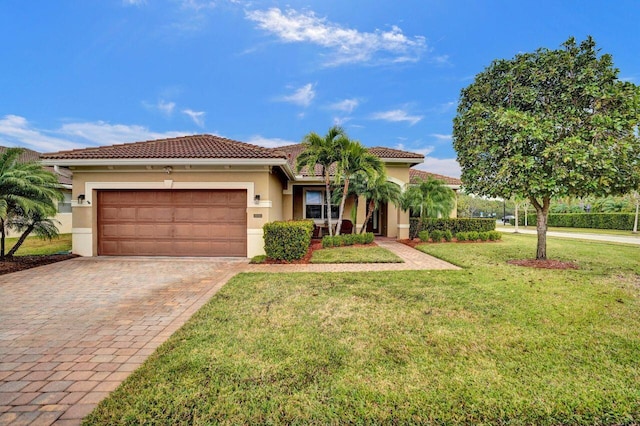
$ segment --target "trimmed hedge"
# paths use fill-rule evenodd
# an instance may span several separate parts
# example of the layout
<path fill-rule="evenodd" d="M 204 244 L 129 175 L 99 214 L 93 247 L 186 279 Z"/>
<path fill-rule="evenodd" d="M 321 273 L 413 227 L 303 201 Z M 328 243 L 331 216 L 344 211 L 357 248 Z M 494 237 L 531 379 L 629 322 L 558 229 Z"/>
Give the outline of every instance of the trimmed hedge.
<path fill-rule="evenodd" d="M 263 226 L 266 255 L 272 259 L 290 261 L 304 257 L 309 248 L 314 225 L 314 222 L 310 220 L 303 220 L 299 221 L 279 221 L 268 223 Z"/>
<path fill-rule="evenodd" d="M 633 230 L 635 213 L 562 213 L 558 214 L 548 214 L 548 226 L 557 227 L 590 228 L 595 229 Z M 527 221 L 529 226 L 536 226 L 537 215 L 534 213 L 528 215 Z M 519 225 L 524 225 L 524 216 L 519 216 Z"/>
<path fill-rule="evenodd" d="M 502 233 L 498 231 L 485 231 L 481 232 L 473 231 L 467 232 L 460 232 L 456 234 L 456 238 L 458 242 L 469 241 L 474 242 L 478 240 L 485 242 L 486 241 L 497 241 L 502 239 Z"/>
<path fill-rule="evenodd" d="M 429 240 L 429 233 L 427 230 L 423 230 L 419 232 L 418 233 L 418 237 L 421 241 L 426 242 L 430 241 Z"/>
<path fill-rule="evenodd" d="M 343 234 L 335 236 L 324 236 L 322 240 L 322 247 L 325 248 L 339 247 L 344 246 L 348 246 L 356 244 L 369 244 L 373 242 L 375 237 L 373 233 L 369 232 L 370 233 L 356 234 Z"/>
<path fill-rule="evenodd" d="M 444 231 L 449 231 L 453 234 L 472 231 L 483 232 L 495 230 L 496 223 L 495 219 L 475 218 L 451 218 L 425 219 L 422 225 L 422 229 L 418 229 L 419 222 L 419 218 L 410 218 L 410 230 L 409 234 L 411 239 L 415 238 L 421 230 L 426 230 L 430 233 L 435 230 Z"/>

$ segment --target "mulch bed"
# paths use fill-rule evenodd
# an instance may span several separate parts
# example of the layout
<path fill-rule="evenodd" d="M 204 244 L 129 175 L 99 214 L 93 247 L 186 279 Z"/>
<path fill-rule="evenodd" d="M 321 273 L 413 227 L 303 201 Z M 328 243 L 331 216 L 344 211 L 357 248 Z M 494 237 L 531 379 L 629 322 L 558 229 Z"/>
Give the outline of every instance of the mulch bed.
<path fill-rule="evenodd" d="M 511 260 L 507 261 L 508 264 L 520 266 L 536 268 L 545 269 L 563 270 L 572 269 L 579 269 L 578 265 L 572 262 L 566 262 L 554 260 L 520 259 L 522 260 Z"/>
<path fill-rule="evenodd" d="M 77 255 L 69 254 L 62 254 L 58 255 L 45 255 L 23 256 L 19 256 L 8 258 L 3 261 L 0 261 L 0 275 L 7 274 L 40 266 L 66 260 L 77 257 Z"/>
<path fill-rule="evenodd" d="M 318 250 L 323 249 L 321 240 L 313 240 L 306 254 L 303 258 L 295 260 L 290 261 L 282 260 L 278 260 L 267 258 L 262 264 L 309 264 L 312 257 L 314 251 Z M 369 247 L 378 246 L 375 242 L 370 244 L 365 245 L 359 244 L 355 244 L 348 247 Z"/>

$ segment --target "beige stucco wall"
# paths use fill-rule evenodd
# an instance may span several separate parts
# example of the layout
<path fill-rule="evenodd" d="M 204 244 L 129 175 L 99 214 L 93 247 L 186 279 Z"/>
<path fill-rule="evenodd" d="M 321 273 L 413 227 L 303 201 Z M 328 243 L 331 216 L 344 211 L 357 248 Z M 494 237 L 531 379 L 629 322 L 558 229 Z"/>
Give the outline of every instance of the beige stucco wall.
<path fill-rule="evenodd" d="M 106 167 L 89 167 L 73 169 L 73 252 L 85 256 L 97 256 L 97 206 L 95 200 L 97 191 L 101 189 L 245 189 L 247 193 L 247 256 L 252 257 L 259 254 L 264 254 L 264 245 L 262 237 L 262 226 L 268 222 L 282 219 L 282 186 L 277 177 L 271 174 L 269 166 L 240 167 L 201 167 L 175 166 L 169 175 L 160 167 L 125 167 L 114 169 Z M 77 199 L 80 194 L 85 194 L 85 202 L 78 204 Z M 257 204 L 253 197 L 260 193 L 260 200 Z"/>

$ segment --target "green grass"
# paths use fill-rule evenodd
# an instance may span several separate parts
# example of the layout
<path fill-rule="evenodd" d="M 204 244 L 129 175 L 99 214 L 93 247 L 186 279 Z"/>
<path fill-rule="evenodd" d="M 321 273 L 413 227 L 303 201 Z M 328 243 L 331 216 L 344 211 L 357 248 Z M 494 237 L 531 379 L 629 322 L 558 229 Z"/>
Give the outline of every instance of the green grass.
<path fill-rule="evenodd" d="M 549 240 L 549 257 L 577 262 L 580 270 L 560 271 L 539 270 L 507 265 L 506 260 L 532 257 L 535 252 L 535 236 L 506 235 L 501 243 L 435 244 L 421 246 L 424 251 L 464 266 L 463 270 L 322 274 L 242 274 L 235 277 L 95 410 L 86 420 L 86 424 L 425 424 L 508 424 L 512 425 L 601 424 L 628 424 L 640 422 L 640 263 L 639 247 L 567 240 Z"/>
<path fill-rule="evenodd" d="M 336 248 L 323 249 L 314 251 L 310 262 L 319 264 L 332 263 L 403 263 L 402 259 L 390 251 L 381 247 L 340 247 Z"/>
<path fill-rule="evenodd" d="M 43 240 L 36 237 L 28 237 L 16 253 L 16 256 L 39 255 L 48 255 L 63 252 L 67 252 L 71 250 L 72 241 L 71 234 L 61 234 L 59 237 L 52 240 Z M 6 251 L 9 251 L 14 245 L 18 238 L 7 238 L 6 243 Z"/>

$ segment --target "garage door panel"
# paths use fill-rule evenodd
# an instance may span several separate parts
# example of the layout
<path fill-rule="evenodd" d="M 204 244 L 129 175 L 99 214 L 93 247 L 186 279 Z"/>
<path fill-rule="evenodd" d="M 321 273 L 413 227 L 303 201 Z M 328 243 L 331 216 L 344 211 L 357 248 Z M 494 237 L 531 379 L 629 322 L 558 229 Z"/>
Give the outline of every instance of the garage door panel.
<path fill-rule="evenodd" d="M 246 256 L 247 221 L 246 204 L 246 190 L 116 190 L 112 191 L 99 191 L 98 196 L 98 255 L 146 255 L 179 256 Z"/>
<path fill-rule="evenodd" d="M 137 214 L 136 221 L 162 222 L 171 222 L 173 218 L 173 209 L 168 206 L 146 206 L 144 207 L 139 207 L 137 210 Z"/>

